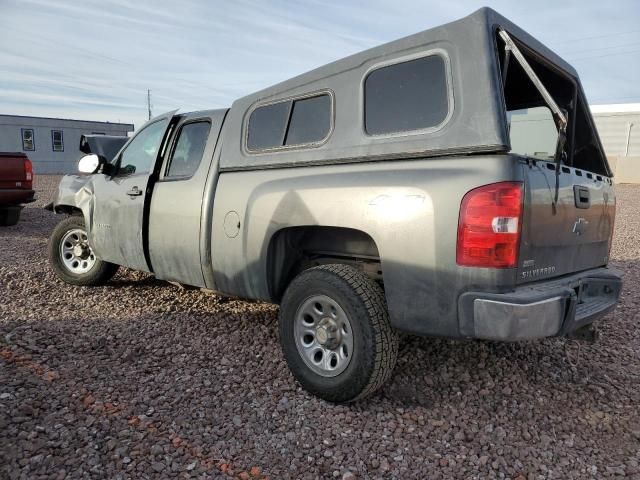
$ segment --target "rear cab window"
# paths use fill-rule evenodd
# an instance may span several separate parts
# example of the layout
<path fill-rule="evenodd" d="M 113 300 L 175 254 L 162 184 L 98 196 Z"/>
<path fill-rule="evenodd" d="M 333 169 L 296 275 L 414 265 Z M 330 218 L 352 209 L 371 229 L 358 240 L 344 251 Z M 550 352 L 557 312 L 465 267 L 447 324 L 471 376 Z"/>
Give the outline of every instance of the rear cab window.
<path fill-rule="evenodd" d="M 556 147 L 558 132 L 552 113 L 547 106 L 519 109 L 508 111 L 508 121 L 511 143 L 511 152 L 525 156 L 547 161 L 553 161 Z"/>
<path fill-rule="evenodd" d="M 211 127 L 210 121 L 195 121 L 184 124 L 180 127 L 177 138 L 170 156 L 166 171 L 165 178 L 189 178 L 195 173 L 201 162 Z"/>

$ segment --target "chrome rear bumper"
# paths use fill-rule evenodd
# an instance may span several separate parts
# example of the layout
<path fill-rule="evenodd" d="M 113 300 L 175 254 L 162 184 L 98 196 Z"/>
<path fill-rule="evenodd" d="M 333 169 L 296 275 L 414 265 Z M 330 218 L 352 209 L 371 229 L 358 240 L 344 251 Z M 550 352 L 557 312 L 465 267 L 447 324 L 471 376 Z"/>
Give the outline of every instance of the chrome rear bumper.
<path fill-rule="evenodd" d="M 460 296 L 458 308 L 461 334 L 468 337 L 498 340 L 515 341 L 564 335 L 589 324 L 613 310 L 617 303 L 622 285 L 621 273 L 608 268 L 600 268 L 579 273 L 562 278 L 521 287 L 507 293 L 496 293 L 468 292 Z"/>

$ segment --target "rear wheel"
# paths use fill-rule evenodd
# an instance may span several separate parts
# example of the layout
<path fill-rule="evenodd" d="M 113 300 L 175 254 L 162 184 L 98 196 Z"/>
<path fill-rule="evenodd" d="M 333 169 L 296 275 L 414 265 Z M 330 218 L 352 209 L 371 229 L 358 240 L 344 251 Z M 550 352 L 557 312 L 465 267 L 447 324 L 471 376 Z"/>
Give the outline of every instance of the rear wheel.
<path fill-rule="evenodd" d="M 0 207 L 0 226 L 12 226 L 17 224 L 19 220 L 21 209 L 21 207 L 17 206 L 6 206 L 4 207 Z"/>
<path fill-rule="evenodd" d="M 57 276 L 64 281 L 73 285 L 88 286 L 100 285 L 113 277 L 119 267 L 114 264 L 100 260 L 96 257 L 88 241 L 88 237 L 85 227 L 83 218 L 79 216 L 71 216 L 60 222 L 54 229 L 50 237 L 48 246 L 50 263 Z"/>
<path fill-rule="evenodd" d="M 279 324 L 280 340 L 285 358 L 293 374 L 306 390 L 326 400 L 337 403 L 356 401 L 372 393 L 382 386 L 390 377 L 396 362 L 398 347 L 398 336 L 390 327 L 383 290 L 361 271 L 347 265 L 334 264 L 321 266 L 304 271 L 293 280 L 287 289 L 281 303 Z"/>

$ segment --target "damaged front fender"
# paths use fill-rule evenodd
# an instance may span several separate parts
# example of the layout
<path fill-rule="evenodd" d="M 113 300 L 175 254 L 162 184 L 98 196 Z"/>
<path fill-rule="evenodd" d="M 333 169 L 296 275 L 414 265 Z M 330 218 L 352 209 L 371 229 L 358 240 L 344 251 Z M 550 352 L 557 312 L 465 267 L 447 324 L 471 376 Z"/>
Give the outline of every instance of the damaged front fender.
<path fill-rule="evenodd" d="M 65 175 L 61 180 L 53 202 L 43 208 L 59 213 L 72 213 L 75 211 L 81 211 L 84 218 L 87 232 L 91 236 L 94 205 L 94 193 L 93 176 Z"/>

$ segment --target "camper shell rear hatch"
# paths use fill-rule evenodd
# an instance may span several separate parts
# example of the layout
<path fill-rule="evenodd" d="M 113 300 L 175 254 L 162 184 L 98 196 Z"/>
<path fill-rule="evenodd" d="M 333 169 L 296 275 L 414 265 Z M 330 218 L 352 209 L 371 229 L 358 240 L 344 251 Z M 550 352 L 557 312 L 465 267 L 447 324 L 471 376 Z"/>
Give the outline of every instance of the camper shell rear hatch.
<path fill-rule="evenodd" d="M 513 292 L 493 294 L 464 293 L 459 303 L 462 332 L 475 337 L 514 340 L 567 334 L 589 324 L 615 307 L 621 288 L 620 273 L 606 267 L 609 260 L 615 213 L 615 195 L 609 167 L 577 76 L 572 70 L 562 68 L 496 24 L 496 52 L 503 89 L 506 122 L 510 140 L 510 154 L 519 157 L 523 170 L 523 198 L 516 286 Z"/>

